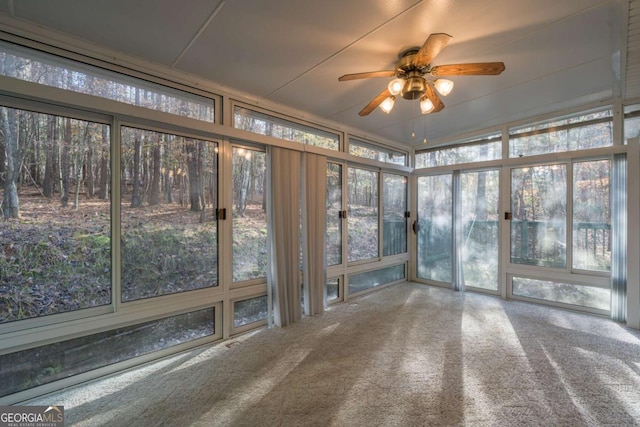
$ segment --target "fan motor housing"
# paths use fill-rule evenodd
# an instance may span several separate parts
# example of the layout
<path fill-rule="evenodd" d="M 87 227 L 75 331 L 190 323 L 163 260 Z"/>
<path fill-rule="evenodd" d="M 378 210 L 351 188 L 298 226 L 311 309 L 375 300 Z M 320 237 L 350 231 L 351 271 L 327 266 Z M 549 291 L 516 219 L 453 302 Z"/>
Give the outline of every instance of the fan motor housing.
<path fill-rule="evenodd" d="M 404 99 L 412 100 L 420 98 L 424 94 L 426 90 L 426 82 L 424 78 L 417 76 L 412 77 L 408 78 L 402 90 L 401 94 Z"/>

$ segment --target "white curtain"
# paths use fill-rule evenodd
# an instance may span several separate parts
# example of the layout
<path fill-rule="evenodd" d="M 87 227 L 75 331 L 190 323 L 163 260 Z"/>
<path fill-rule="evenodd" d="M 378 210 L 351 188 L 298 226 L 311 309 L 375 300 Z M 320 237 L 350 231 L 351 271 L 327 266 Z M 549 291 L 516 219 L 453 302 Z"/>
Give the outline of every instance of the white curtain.
<path fill-rule="evenodd" d="M 326 276 L 325 247 L 326 188 L 327 158 L 323 156 L 305 152 L 303 166 L 304 174 L 303 197 L 303 261 L 304 283 L 304 311 L 306 315 L 313 315 L 322 314 L 324 310 Z"/>
<path fill-rule="evenodd" d="M 612 242 L 611 259 L 612 263 L 611 268 L 611 276 L 612 280 L 611 293 L 611 318 L 616 321 L 622 322 L 626 321 L 627 275 L 627 174 L 627 161 L 626 154 L 622 153 L 614 155 L 612 169 L 612 180 L 610 189 L 612 202 L 611 209 L 611 234 Z"/>
<path fill-rule="evenodd" d="M 271 146 L 268 151 L 269 171 L 269 182 L 268 188 L 270 192 L 268 207 L 269 220 L 268 225 L 270 267 L 268 277 L 268 282 L 273 308 L 273 320 L 276 326 L 285 326 L 296 321 L 301 318 L 301 298 L 299 273 L 300 263 L 300 210 L 301 152 Z"/>

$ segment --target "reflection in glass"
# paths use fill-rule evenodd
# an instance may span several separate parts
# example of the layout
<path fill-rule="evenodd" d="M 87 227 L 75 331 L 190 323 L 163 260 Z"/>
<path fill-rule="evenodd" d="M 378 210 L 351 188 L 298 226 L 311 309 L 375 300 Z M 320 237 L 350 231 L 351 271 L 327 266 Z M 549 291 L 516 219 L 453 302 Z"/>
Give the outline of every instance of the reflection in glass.
<path fill-rule="evenodd" d="M 419 229 L 417 237 L 417 274 L 419 278 L 424 279 L 451 283 L 452 263 L 452 175 L 446 175 L 425 176 L 418 178 L 418 223 Z"/>
<path fill-rule="evenodd" d="M 610 302 L 611 298 L 610 289 L 550 281 L 532 279 L 528 278 L 513 277 L 513 295 L 543 300 L 560 303 L 592 308 L 603 310 L 610 310 Z"/>
<path fill-rule="evenodd" d="M 398 265 L 371 271 L 349 275 L 349 284 L 348 288 L 349 294 L 353 294 L 359 292 L 406 278 L 405 268 L 405 264 Z"/>
<path fill-rule="evenodd" d="M 146 354 L 209 336 L 215 333 L 214 307 L 201 310 L 125 327 L 82 337 L 54 343 L 0 356 L 0 366 L 4 366 L 0 373 L 0 397 L 100 368 Z"/>
<path fill-rule="evenodd" d="M 499 206 L 498 202 L 499 190 L 499 171 L 495 170 L 490 171 L 468 172 L 461 173 L 461 181 L 462 249 L 462 265 L 465 285 L 485 289 L 498 290 L 498 280 Z"/>

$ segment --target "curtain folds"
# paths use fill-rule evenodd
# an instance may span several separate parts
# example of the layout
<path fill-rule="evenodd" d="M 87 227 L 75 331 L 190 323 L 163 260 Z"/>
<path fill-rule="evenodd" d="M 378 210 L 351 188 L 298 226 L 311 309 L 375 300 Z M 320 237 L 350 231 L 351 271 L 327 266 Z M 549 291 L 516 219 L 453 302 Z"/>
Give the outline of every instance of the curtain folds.
<path fill-rule="evenodd" d="M 322 314 L 324 310 L 326 275 L 325 248 L 326 189 L 326 180 L 327 160 L 325 156 L 305 152 L 303 159 L 303 237 L 304 311 L 306 315 L 313 315 Z"/>
<path fill-rule="evenodd" d="M 627 285 L 627 158 L 625 153 L 614 154 L 612 169 L 611 194 L 611 242 L 612 246 L 611 253 L 611 319 L 620 322 L 625 322 L 627 315 L 626 311 Z"/>
<path fill-rule="evenodd" d="M 268 208 L 269 219 L 268 226 L 270 267 L 268 277 L 268 284 L 273 305 L 273 320 L 276 326 L 285 326 L 300 319 L 302 314 L 299 271 L 300 265 L 300 229 L 301 173 L 301 152 L 275 147 L 270 147 L 268 151 L 269 171 L 269 186 L 270 192 Z"/>

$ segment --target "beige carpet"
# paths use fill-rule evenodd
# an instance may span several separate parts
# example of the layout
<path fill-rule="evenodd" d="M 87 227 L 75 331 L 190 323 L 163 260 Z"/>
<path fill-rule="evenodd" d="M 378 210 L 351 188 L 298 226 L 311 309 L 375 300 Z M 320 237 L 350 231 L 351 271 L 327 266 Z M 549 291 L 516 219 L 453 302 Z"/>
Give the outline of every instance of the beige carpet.
<path fill-rule="evenodd" d="M 263 330 L 227 342 L 198 349 L 34 401 L 29 404 L 64 404 L 67 425 L 100 426 L 205 426 L 228 425 L 253 426 L 435 426 L 454 425 L 487 426 L 640 426 L 640 333 L 606 319 L 471 293 L 464 294 L 407 282 L 334 307 L 322 316 L 306 319 L 288 328 Z"/>

